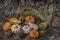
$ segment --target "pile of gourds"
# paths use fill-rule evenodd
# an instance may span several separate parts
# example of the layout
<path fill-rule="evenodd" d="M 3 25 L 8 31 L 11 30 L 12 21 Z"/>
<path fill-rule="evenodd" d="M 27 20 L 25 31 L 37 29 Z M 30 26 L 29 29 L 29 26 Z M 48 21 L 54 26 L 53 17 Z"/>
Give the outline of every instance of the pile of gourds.
<path fill-rule="evenodd" d="M 44 21 L 44 22 L 41 23 L 39 25 L 36 24 L 36 20 L 35 17 L 31 16 L 28 15 L 28 16 L 25 17 L 24 16 L 20 16 L 19 18 L 15 18 L 13 17 L 9 19 L 9 21 L 5 22 L 5 24 L 3 25 L 3 29 L 4 31 L 12 31 L 12 33 L 15 33 L 15 34 L 18 33 L 20 37 L 21 36 L 21 34 L 27 34 L 27 35 L 30 35 L 31 38 L 38 38 L 40 34 L 40 32 L 39 32 L 40 30 L 45 30 L 47 28 L 47 22 Z M 22 22 L 23 21 L 23 23 Z M 23 24 L 23 25 L 22 25 Z"/>

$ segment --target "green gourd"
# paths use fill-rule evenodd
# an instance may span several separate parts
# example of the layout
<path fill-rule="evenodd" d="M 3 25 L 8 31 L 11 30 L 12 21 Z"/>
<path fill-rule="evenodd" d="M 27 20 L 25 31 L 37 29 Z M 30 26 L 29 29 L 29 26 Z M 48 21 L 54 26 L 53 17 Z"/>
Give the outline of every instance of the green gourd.
<path fill-rule="evenodd" d="M 47 28 L 47 22 L 43 22 L 39 24 L 39 28 L 43 30 Z"/>

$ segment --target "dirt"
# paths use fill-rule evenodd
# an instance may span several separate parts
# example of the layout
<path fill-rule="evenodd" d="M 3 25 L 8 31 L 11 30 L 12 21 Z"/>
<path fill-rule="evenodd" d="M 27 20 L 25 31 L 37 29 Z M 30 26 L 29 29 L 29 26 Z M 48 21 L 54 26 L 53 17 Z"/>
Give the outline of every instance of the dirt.
<path fill-rule="evenodd" d="M 0 8 L 0 40 L 60 40 L 60 14 L 59 9 L 60 11 L 59 3 L 60 1 L 58 0 L 48 0 L 42 1 L 44 0 L 3 0 L 5 1 L 1 0 L 0 1 L 0 5 L 1 3 Z M 48 8 L 49 10 L 50 5 L 54 4 L 52 5 L 54 6 L 52 6 L 54 10 L 53 9 L 54 13 L 53 11 L 53 16 L 51 21 L 48 25 L 47 29 L 44 31 L 45 33 L 41 35 L 40 36 L 39 38 L 35 39 L 30 38 L 29 35 L 23 36 L 23 38 L 19 38 L 21 37 L 17 34 L 13 34 L 11 31 L 7 31 L 7 32 L 2 29 L 3 24 L 7 21 L 8 21 L 10 17 L 17 17 L 15 18 L 19 17 L 19 14 L 15 13 L 16 9 L 17 10 L 19 2 L 21 2 L 20 5 L 22 4 L 23 7 L 24 4 L 22 3 L 26 2 L 27 5 L 33 7 L 37 9 L 35 10 L 39 10 L 39 8 L 43 8 L 41 10 L 44 8 L 45 8 L 45 12 Z M 42 6 L 43 7 L 41 7 L 41 6 Z M 23 9 L 22 8 L 22 10 L 23 10 Z M 44 12 L 44 11 L 43 10 L 43 12 Z M 34 15 L 33 14 L 33 16 L 34 16 Z"/>

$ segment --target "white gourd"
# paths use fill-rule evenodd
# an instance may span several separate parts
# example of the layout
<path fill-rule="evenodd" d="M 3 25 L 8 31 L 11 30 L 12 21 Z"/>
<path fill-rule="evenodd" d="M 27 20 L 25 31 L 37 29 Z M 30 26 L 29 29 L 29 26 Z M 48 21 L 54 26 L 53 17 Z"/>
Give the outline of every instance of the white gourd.
<path fill-rule="evenodd" d="M 28 23 L 30 27 L 36 30 L 40 29 L 39 28 L 39 26 L 35 24 L 28 22 L 30 23 Z"/>
<path fill-rule="evenodd" d="M 18 33 L 21 28 L 21 25 L 15 24 L 16 25 L 12 25 L 11 30 L 13 33 Z"/>
<path fill-rule="evenodd" d="M 23 29 L 24 33 L 27 34 L 30 32 L 31 28 L 29 26 L 25 26 L 25 24 L 22 29 Z"/>

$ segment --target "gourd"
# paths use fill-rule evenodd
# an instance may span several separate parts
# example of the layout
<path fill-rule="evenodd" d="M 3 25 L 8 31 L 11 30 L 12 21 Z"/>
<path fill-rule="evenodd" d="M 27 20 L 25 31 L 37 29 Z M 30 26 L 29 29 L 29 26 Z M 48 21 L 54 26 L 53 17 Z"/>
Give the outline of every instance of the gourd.
<path fill-rule="evenodd" d="M 47 28 L 47 22 L 41 22 L 43 23 L 39 24 L 40 29 L 42 29 L 43 30 Z"/>
<path fill-rule="evenodd" d="M 25 19 L 27 25 L 27 22 L 35 23 L 35 18 L 31 16 L 27 16 Z"/>
<path fill-rule="evenodd" d="M 22 29 L 23 29 L 24 33 L 27 34 L 30 32 L 31 28 L 28 26 L 24 25 Z"/>
<path fill-rule="evenodd" d="M 13 33 L 18 33 L 20 31 L 21 27 L 21 25 L 15 24 L 16 25 L 12 25 L 11 30 Z"/>
<path fill-rule="evenodd" d="M 29 26 L 35 30 L 38 30 L 39 28 L 39 26 L 35 24 L 29 22 L 29 24 L 28 22 Z"/>
<path fill-rule="evenodd" d="M 11 24 L 20 24 L 22 22 L 16 18 L 10 18 L 10 20 L 9 20 Z"/>
<path fill-rule="evenodd" d="M 11 25 L 10 22 L 6 22 L 3 26 L 3 30 L 7 31 L 11 29 Z"/>
<path fill-rule="evenodd" d="M 25 20 L 24 19 L 24 16 L 20 16 L 19 19 L 21 21 Z"/>
<path fill-rule="evenodd" d="M 39 36 L 39 32 L 36 30 L 31 30 L 29 35 L 30 35 L 31 38 L 38 38 Z"/>

